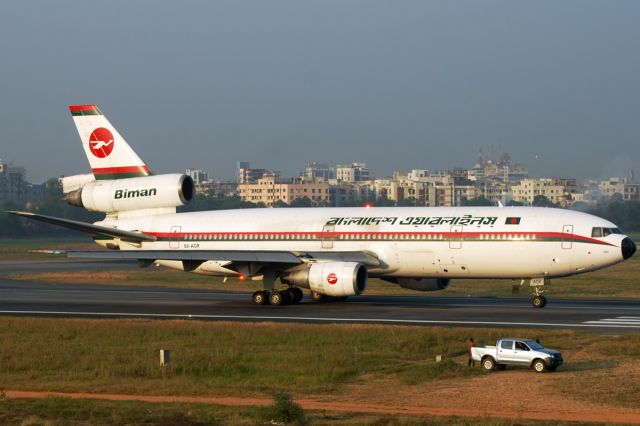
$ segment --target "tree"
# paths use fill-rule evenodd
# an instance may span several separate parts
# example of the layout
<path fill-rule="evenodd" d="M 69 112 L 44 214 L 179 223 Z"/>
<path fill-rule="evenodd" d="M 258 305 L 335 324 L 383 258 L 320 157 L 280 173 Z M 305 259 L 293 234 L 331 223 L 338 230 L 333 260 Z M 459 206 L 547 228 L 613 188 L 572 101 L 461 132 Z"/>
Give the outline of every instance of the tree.
<path fill-rule="evenodd" d="M 389 199 L 385 196 L 384 196 L 377 198 L 373 204 L 377 207 L 388 207 L 395 206 L 395 202 L 394 201 Z"/>
<path fill-rule="evenodd" d="M 493 205 L 491 201 L 484 197 L 480 197 L 473 199 L 469 199 L 463 198 L 461 201 L 461 206 L 491 206 Z"/>
<path fill-rule="evenodd" d="M 312 207 L 312 201 L 306 196 L 305 196 L 301 198 L 294 199 L 290 204 L 291 207 Z"/>
<path fill-rule="evenodd" d="M 546 196 L 542 195 L 536 195 L 534 198 L 532 205 L 538 207 L 556 207 L 557 205 L 549 200 Z"/>

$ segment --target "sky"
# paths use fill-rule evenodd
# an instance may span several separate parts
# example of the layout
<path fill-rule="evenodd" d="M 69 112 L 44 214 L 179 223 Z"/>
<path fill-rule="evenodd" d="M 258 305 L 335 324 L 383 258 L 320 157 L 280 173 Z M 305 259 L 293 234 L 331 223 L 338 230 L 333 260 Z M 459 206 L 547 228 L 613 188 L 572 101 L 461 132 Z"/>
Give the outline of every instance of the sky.
<path fill-rule="evenodd" d="M 514 161 L 528 164 L 532 176 L 574 177 L 580 179 L 627 175 L 632 167 L 640 173 L 640 2 L 575 0 L 529 1 L 281 0 L 177 1 L 20 1 L 3 2 L 0 12 L 0 159 L 26 167 L 30 182 L 90 171 L 67 106 L 80 103 L 96 104 L 156 174 L 176 172 L 189 168 L 206 169 L 215 179 L 233 179 L 236 161 L 250 161 L 253 167 L 280 170 L 287 176 L 295 175 L 309 161 L 336 163 L 366 162 L 374 176 L 390 175 L 396 169 L 471 167 L 476 162 L 480 148 L 487 154 L 509 152 Z"/>

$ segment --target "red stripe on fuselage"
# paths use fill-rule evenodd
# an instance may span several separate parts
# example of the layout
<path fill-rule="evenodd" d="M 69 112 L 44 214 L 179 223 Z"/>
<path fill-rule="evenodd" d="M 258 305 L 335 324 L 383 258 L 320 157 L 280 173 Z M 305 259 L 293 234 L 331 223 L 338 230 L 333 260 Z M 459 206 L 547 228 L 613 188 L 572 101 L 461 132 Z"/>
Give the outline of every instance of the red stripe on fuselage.
<path fill-rule="evenodd" d="M 537 241 L 538 238 L 543 239 L 565 239 L 569 241 L 581 242 L 614 246 L 613 244 L 591 238 L 573 234 L 567 234 L 559 232 L 463 232 L 456 233 L 452 232 L 364 232 L 360 231 L 344 232 L 231 232 L 204 231 L 200 232 L 185 232 L 177 233 L 155 232 L 145 232 L 146 234 L 153 235 L 159 238 L 185 238 L 188 236 L 210 235 L 223 236 L 238 236 L 245 235 L 251 237 L 260 236 L 264 237 L 303 236 L 309 235 L 313 238 L 318 239 L 333 239 L 343 236 L 370 236 L 376 238 L 387 237 L 391 240 L 395 239 L 395 236 L 414 236 L 431 235 L 432 239 L 420 241 L 444 241 L 469 238 L 472 238 L 481 242 L 490 241 L 506 241 L 510 239 L 514 241 Z M 495 237 L 499 235 L 502 239 L 491 239 L 491 236 Z M 536 239 L 525 239 L 532 236 Z"/>

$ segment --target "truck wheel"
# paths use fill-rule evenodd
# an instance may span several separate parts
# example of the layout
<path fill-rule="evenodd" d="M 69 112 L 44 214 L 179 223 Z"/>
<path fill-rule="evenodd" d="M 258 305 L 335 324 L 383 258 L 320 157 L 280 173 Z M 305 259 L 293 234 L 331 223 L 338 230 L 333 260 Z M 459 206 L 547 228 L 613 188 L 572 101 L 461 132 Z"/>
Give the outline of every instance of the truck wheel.
<path fill-rule="evenodd" d="M 545 362 L 544 361 L 540 359 L 536 359 L 535 361 L 534 359 L 533 366 L 534 370 L 539 373 L 543 373 L 547 371 L 547 367 Z"/>
<path fill-rule="evenodd" d="M 490 371 L 494 370 L 496 366 L 495 360 L 492 357 L 488 356 L 482 360 L 482 365 L 485 370 Z"/>

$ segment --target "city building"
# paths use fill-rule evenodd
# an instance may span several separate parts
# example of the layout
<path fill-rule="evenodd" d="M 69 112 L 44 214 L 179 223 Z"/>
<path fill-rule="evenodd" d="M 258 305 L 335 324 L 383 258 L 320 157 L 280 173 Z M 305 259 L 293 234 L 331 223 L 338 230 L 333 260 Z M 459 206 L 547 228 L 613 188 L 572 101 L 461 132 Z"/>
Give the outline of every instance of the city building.
<path fill-rule="evenodd" d="M 11 165 L 0 160 L 0 201 L 18 201 L 29 200 L 33 195 L 33 186 L 26 181 L 26 170 L 22 167 Z"/>
<path fill-rule="evenodd" d="M 368 169 L 366 163 L 350 163 L 352 164 L 338 165 L 336 167 L 336 178 L 338 181 L 349 182 L 355 182 L 368 181 L 370 178 Z"/>
<path fill-rule="evenodd" d="M 328 182 L 307 182 L 300 179 L 280 180 L 276 174 L 265 174 L 254 183 L 242 183 L 238 185 L 237 191 L 242 200 L 254 203 L 263 203 L 266 207 L 271 207 L 279 201 L 288 204 L 290 204 L 296 200 L 306 197 L 315 205 L 320 206 L 328 206 L 330 203 L 330 188 Z"/>
<path fill-rule="evenodd" d="M 543 196 L 553 203 L 565 206 L 567 205 L 567 195 L 565 191 L 565 186 L 566 180 L 551 178 L 544 178 L 540 179 L 524 179 L 518 184 L 512 185 L 511 189 L 514 201 L 528 205 L 532 205 L 537 196 Z"/>
<path fill-rule="evenodd" d="M 190 169 L 186 169 L 185 175 L 186 174 L 191 177 L 196 185 L 205 183 L 209 180 L 208 173 L 202 170 L 198 169 L 194 169 L 188 168 Z"/>

